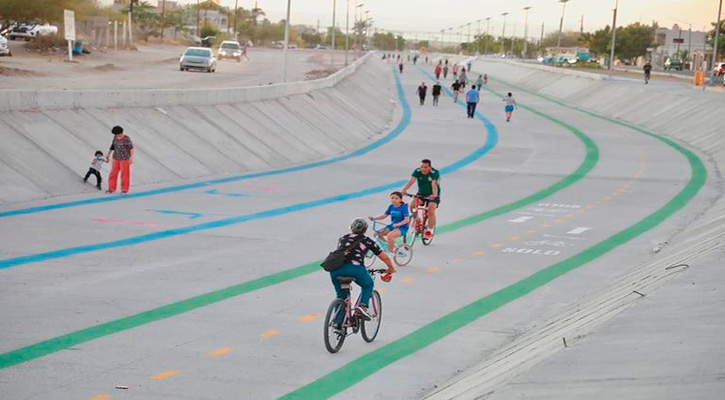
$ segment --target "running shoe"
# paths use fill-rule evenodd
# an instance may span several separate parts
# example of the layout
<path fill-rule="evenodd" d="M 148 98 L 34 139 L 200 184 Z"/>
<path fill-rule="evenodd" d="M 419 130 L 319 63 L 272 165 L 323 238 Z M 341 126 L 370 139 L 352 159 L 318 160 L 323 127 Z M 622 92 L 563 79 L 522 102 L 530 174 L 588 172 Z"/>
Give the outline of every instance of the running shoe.
<path fill-rule="evenodd" d="M 426 239 L 430 239 L 433 238 L 433 231 L 429 229 L 425 231 L 424 236 Z"/>
<path fill-rule="evenodd" d="M 370 321 L 372 318 L 369 314 L 366 307 L 362 305 L 358 305 L 358 306 L 355 310 L 355 315 L 362 318 L 367 321 Z"/>

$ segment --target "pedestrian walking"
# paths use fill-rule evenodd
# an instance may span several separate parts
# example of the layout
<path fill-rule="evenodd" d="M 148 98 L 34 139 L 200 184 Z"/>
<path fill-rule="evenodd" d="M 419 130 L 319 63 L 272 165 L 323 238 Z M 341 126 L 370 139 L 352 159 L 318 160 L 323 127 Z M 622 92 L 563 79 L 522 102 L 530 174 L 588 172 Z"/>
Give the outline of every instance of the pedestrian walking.
<path fill-rule="evenodd" d="M 466 98 L 467 106 L 468 118 L 474 118 L 476 107 L 480 100 L 480 94 L 475 85 L 473 85 L 471 89 L 466 93 Z"/>
<path fill-rule="evenodd" d="M 434 74 L 436 78 L 436 80 L 440 79 L 440 75 L 442 71 L 442 67 L 439 65 L 437 65 L 434 70 Z"/>
<path fill-rule="evenodd" d="M 403 72 L 404 64 L 403 66 L 403 62 L 402 59 L 399 63 L 398 68 L 399 66 L 399 73 L 402 74 Z"/>
<path fill-rule="evenodd" d="M 119 126 L 115 126 L 111 129 L 114 137 L 108 153 L 104 159 L 108 163 L 112 153 L 113 160 L 109 177 L 109 184 L 107 193 L 114 193 L 117 186 L 117 179 L 120 172 L 121 177 L 121 189 L 122 193 L 128 193 L 130 186 L 130 180 L 131 166 L 133 162 L 134 148 L 132 141 L 124 132 L 123 128 Z"/>
<path fill-rule="evenodd" d="M 420 86 L 418 87 L 417 92 L 418 95 L 420 100 L 420 105 L 422 106 L 424 105 L 427 92 L 427 87 L 425 83 L 426 82 L 422 82 Z"/>
<path fill-rule="evenodd" d="M 476 86 L 478 91 L 480 92 L 481 89 L 483 84 L 484 84 L 484 80 L 482 76 L 483 75 L 479 75 L 479 76 L 475 83 Z"/>
<path fill-rule="evenodd" d="M 95 176 L 96 180 L 96 186 L 98 190 L 101 190 L 102 178 L 101 173 L 102 167 L 104 162 L 107 162 L 104 157 L 102 151 L 98 150 L 94 153 L 94 157 L 91 162 L 91 165 L 84 178 L 83 177 L 83 182 L 87 182 L 91 175 Z"/>
<path fill-rule="evenodd" d="M 472 68 L 472 60 L 469 59 L 467 63 L 468 71 L 470 72 Z"/>
<path fill-rule="evenodd" d="M 505 102 L 505 106 L 506 122 L 510 122 L 514 108 L 518 109 L 518 107 L 517 103 L 513 97 L 511 92 L 509 92 L 507 96 L 501 101 Z"/>
<path fill-rule="evenodd" d="M 460 92 L 461 86 L 458 80 L 456 80 L 451 86 L 451 88 L 453 92 L 453 97 L 454 103 L 456 103 L 458 99 Z"/>
<path fill-rule="evenodd" d="M 248 62 L 250 60 L 247 53 L 248 51 L 249 46 L 249 42 L 245 40 L 242 45 L 242 53 L 240 59 L 242 58 L 246 58 Z"/>
<path fill-rule="evenodd" d="M 447 64 L 443 67 L 443 73 L 444 79 L 447 79 L 447 75 L 449 70 L 449 68 Z"/>
<path fill-rule="evenodd" d="M 487 74 L 484 74 L 483 77 L 483 82 L 486 86 L 488 82 L 488 78 Z"/>
<path fill-rule="evenodd" d="M 466 68 L 464 67 L 463 66 L 460 70 L 459 78 L 458 79 L 461 84 L 461 90 L 465 89 L 465 88 L 467 85 L 467 79 Z"/>
<path fill-rule="evenodd" d="M 452 71 L 454 80 L 458 80 L 458 74 L 459 68 L 457 64 L 454 64 L 452 68 Z"/>
<path fill-rule="evenodd" d="M 441 81 L 436 81 L 436 82 L 433 86 L 431 91 L 433 98 L 433 104 L 434 106 L 438 106 L 439 97 L 440 97 L 442 89 L 440 82 Z"/>
<path fill-rule="evenodd" d="M 643 67 L 645 78 L 645 84 L 648 84 L 651 74 L 652 66 L 649 60 L 648 59 L 646 63 Z"/>

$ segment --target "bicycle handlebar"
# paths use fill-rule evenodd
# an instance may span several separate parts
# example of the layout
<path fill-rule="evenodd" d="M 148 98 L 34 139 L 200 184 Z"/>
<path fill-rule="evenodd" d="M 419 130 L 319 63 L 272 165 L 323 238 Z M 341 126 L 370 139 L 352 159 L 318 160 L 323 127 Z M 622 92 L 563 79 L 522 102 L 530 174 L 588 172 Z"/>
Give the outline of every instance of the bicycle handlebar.
<path fill-rule="evenodd" d="M 368 269 L 368 272 L 372 274 L 377 273 L 382 274 L 387 273 L 387 269 Z"/>

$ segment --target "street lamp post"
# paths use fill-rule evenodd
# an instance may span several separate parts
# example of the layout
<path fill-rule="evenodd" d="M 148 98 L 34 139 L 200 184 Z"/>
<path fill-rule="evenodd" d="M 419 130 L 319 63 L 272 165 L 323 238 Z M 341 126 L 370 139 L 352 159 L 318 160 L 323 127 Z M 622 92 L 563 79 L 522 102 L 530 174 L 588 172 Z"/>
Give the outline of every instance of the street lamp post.
<path fill-rule="evenodd" d="M 488 17 L 485 19 L 487 23 L 486 34 L 486 38 L 485 45 L 484 54 L 488 54 L 488 49 L 490 37 L 490 23 L 491 17 Z"/>
<path fill-rule="evenodd" d="M 291 0 L 287 0 L 287 10 L 285 22 L 285 33 L 283 55 L 283 72 L 282 83 L 286 82 L 287 78 L 288 51 L 289 44 L 290 26 L 290 16 Z"/>
<path fill-rule="evenodd" d="M 719 39 L 720 28 L 721 24 L 722 8 L 723 0 L 720 0 L 719 5 L 718 12 L 717 21 L 715 29 L 714 48 L 713 57 L 713 67 L 718 61 Z M 708 70 L 712 70 L 712 68 L 708 68 Z"/>
<path fill-rule="evenodd" d="M 616 23 L 617 19 L 618 7 L 619 0 L 615 0 L 615 3 L 613 11 L 612 35 L 611 45 L 610 46 L 611 50 L 610 53 L 610 57 L 608 69 L 611 71 L 613 70 L 614 59 L 615 55 L 616 39 Z"/>
<path fill-rule="evenodd" d="M 561 35 L 563 27 L 563 22 L 565 13 L 566 3 L 570 0 L 559 0 L 560 3 L 562 3 L 562 14 L 561 16 L 559 29 L 557 39 L 557 49 L 556 51 L 557 61 L 560 49 Z"/>
<path fill-rule="evenodd" d="M 471 27 L 472 23 L 469 23 L 467 24 L 468 28 L 468 34 L 466 46 L 466 49 L 470 52 L 471 34 Z"/>
<path fill-rule="evenodd" d="M 505 12 L 501 14 L 504 18 L 504 19 L 501 38 L 503 54 L 505 55 L 506 53 L 505 39 L 506 19 L 508 18 L 506 18 L 509 13 L 507 12 Z"/>
<path fill-rule="evenodd" d="M 476 45 L 477 54 L 480 54 L 480 50 L 481 30 L 481 21 L 480 19 L 476 21 L 477 23 L 477 33 L 478 39 L 475 41 L 477 42 Z"/>
<path fill-rule="evenodd" d="M 522 58 L 525 59 L 527 55 L 528 46 L 528 15 L 529 11 L 532 7 L 528 6 L 524 7 L 525 15 L 525 23 L 524 42 L 523 49 Z"/>

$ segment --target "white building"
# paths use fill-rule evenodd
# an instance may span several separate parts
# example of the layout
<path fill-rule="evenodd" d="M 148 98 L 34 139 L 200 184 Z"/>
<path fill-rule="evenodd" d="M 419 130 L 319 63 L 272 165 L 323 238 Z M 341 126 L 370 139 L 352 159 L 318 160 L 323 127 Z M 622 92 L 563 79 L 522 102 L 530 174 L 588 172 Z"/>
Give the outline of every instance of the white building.
<path fill-rule="evenodd" d="M 691 61 L 694 67 L 699 67 L 706 55 L 712 53 L 712 48 L 707 43 L 706 32 L 698 31 L 689 32 L 689 27 L 682 27 L 676 24 L 671 29 L 665 28 L 657 28 L 655 35 L 655 45 L 652 54 L 653 65 L 661 67 L 668 58 L 676 58 L 680 54 L 685 51 L 689 54 L 684 62 Z"/>

